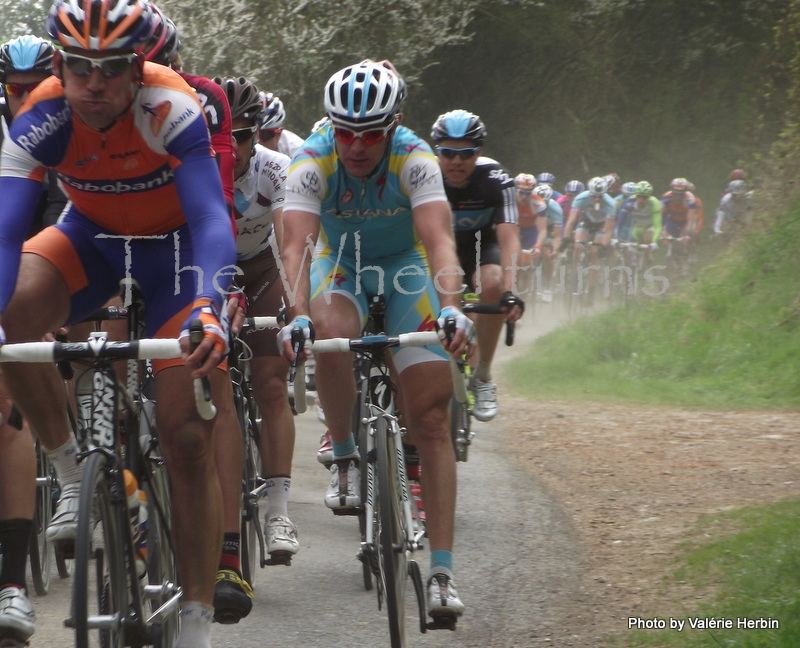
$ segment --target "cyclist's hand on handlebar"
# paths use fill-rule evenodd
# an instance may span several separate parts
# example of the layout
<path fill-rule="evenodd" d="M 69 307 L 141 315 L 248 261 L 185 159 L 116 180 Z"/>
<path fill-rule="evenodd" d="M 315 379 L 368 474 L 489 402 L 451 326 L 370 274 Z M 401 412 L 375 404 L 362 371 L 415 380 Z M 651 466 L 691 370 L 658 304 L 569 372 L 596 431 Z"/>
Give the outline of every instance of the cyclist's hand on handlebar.
<path fill-rule="evenodd" d="M 462 311 L 453 306 L 449 306 L 442 309 L 439 314 L 436 321 L 436 330 L 444 348 L 454 356 L 459 356 L 463 353 L 465 346 L 472 341 L 473 335 L 473 322 Z M 446 332 L 446 324 L 449 319 L 455 324 L 455 330 L 452 337 Z"/>
<path fill-rule="evenodd" d="M 557 251 L 561 252 L 565 251 L 574 241 L 574 239 L 570 237 L 563 237 Z"/>
<path fill-rule="evenodd" d="M 184 356 L 185 363 L 191 370 L 193 379 L 207 376 L 221 361 L 228 351 L 228 329 L 227 308 L 222 312 L 210 298 L 200 298 L 195 300 L 193 310 L 182 328 L 179 338 Z M 203 339 L 193 351 L 190 347 L 189 334 L 190 322 L 198 318 L 203 324 Z"/>
<path fill-rule="evenodd" d="M 298 360 L 303 361 L 311 355 L 310 343 L 314 343 L 315 335 L 313 324 L 310 318 L 306 316 L 297 316 L 287 325 L 281 328 L 278 334 L 278 342 L 279 348 L 283 356 L 291 363 L 295 361 L 296 353 L 293 347 L 292 333 L 294 329 L 299 329 L 305 342 L 304 354 Z"/>
<path fill-rule="evenodd" d="M 243 292 L 234 292 L 229 295 L 227 304 L 228 314 L 228 319 L 230 323 L 230 330 L 234 336 L 238 336 L 244 324 L 246 315 L 247 299 Z"/>
<path fill-rule="evenodd" d="M 500 300 L 499 305 L 506 315 L 506 319 L 511 323 L 518 321 L 523 315 L 525 307 L 524 301 L 518 296 L 514 294 L 510 291 L 506 291 L 502 296 Z"/>

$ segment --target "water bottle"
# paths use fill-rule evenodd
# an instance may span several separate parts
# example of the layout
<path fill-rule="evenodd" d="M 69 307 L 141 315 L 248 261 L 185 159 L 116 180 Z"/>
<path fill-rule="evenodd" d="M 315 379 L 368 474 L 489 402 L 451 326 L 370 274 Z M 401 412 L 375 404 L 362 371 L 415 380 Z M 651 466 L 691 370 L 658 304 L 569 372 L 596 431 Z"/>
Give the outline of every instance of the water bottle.
<path fill-rule="evenodd" d="M 136 571 L 140 579 L 146 574 L 147 549 L 147 538 L 148 516 L 146 492 L 138 488 L 137 479 L 127 468 L 124 472 L 124 477 L 128 510 L 135 550 Z"/>

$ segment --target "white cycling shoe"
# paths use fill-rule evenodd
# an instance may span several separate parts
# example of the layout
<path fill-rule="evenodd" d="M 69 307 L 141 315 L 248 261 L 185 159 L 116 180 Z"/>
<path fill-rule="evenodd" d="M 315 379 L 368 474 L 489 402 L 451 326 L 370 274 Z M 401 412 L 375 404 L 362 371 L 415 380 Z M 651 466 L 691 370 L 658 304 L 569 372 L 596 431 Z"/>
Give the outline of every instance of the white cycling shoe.
<path fill-rule="evenodd" d="M 35 631 L 35 613 L 24 591 L 16 586 L 9 586 L 0 590 L 0 644 L 5 640 L 14 641 L 25 644 Z"/>

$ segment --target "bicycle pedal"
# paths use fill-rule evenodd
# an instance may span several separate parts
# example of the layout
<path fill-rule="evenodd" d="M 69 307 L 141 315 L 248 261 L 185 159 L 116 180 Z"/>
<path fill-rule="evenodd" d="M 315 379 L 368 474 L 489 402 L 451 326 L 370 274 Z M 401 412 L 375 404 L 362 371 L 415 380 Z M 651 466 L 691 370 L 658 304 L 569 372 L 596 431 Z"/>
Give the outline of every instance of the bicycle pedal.
<path fill-rule="evenodd" d="M 71 539 L 69 540 L 61 540 L 52 542 L 55 554 L 68 560 L 73 560 L 75 557 L 75 541 Z"/>
<path fill-rule="evenodd" d="M 360 515 L 363 511 L 363 507 L 359 506 L 355 507 L 351 507 L 336 509 L 331 509 L 334 515 L 339 516 L 355 516 Z"/>
<path fill-rule="evenodd" d="M 238 624 L 242 618 L 247 615 L 242 615 L 238 612 L 234 610 L 215 610 L 214 615 L 214 621 L 220 624 L 228 625 L 231 624 Z"/>
<path fill-rule="evenodd" d="M 291 566 L 293 553 L 285 552 L 274 552 L 269 554 L 270 557 L 265 561 L 265 565 L 271 566 L 280 565 Z"/>
<path fill-rule="evenodd" d="M 432 616 L 432 621 L 428 622 L 427 629 L 434 630 L 446 630 L 455 631 L 457 626 L 458 616 L 453 614 L 439 614 L 441 615 Z"/>

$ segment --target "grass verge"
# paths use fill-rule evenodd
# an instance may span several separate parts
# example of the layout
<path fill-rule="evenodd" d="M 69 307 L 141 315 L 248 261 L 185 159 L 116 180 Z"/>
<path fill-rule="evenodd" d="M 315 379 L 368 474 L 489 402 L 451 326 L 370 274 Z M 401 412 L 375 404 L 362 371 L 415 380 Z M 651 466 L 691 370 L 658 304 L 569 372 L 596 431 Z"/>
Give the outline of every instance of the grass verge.
<path fill-rule="evenodd" d="M 621 637 L 618 645 L 628 647 L 693 648 L 722 646 L 741 648 L 795 648 L 800 645 L 800 547 L 797 542 L 800 519 L 800 501 L 789 501 L 762 507 L 744 509 L 708 518 L 702 533 L 723 539 L 689 547 L 678 568 L 665 585 L 669 590 L 689 581 L 695 590 L 713 592 L 707 600 L 693 609 L 684 603 L 685 609 L 671 616 L 636 619 L 629 633 Z M 643 623 L 651 625 L 665 625 L 664 629 L 636 629 Z"/>

